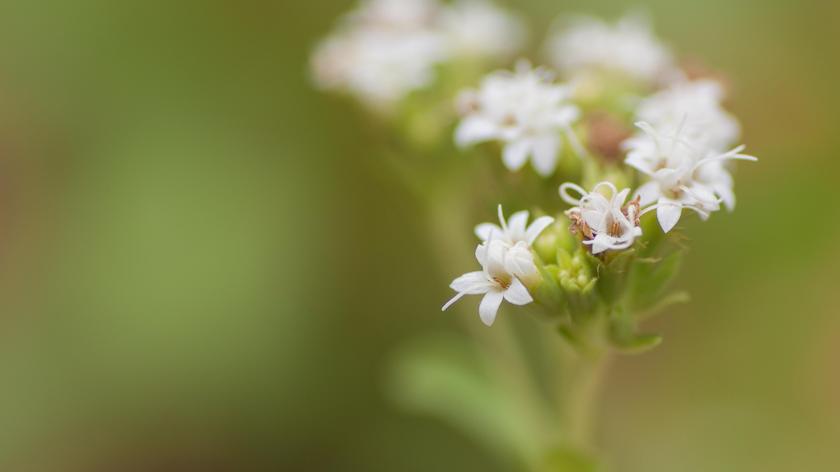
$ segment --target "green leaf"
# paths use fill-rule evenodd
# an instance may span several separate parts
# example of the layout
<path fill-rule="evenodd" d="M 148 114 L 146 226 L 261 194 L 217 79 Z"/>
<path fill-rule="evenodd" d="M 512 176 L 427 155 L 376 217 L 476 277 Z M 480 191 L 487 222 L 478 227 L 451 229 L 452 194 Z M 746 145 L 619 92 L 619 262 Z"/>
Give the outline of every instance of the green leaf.
<path fill-rule="evenodd" d="M 661 344 L 663 338 L 659 335 L 651 334 L 638 334 L 627 339 L 613 340 L 614 346 L 621 352 L 627 354 L 638 354 L 646 352 Z"/>
<path fill-rule="evenodd" d="M 392 401 L 408 411 L 434 416 L 448 423 L 499 455 L 500 459 L 519 465 L 528 457 L 534 457 L 539 440 L 513 404 L 503 394 L 492 381 L 482 359 L 474 349 L 471 340 L 462 336 L 446 335 L 423 338 L 409 344 L 394 355 L 387 375 L 386 392 Z"/>
<path fill-rule="evenodd" d="M 646 320 L 658 314 L 668 307 L 675 304 L 680 304 L 689 302 L 691 297 L 689 293 L 685 291 L 676 291 L 678 292 L 673 292 L 663 297 L 651 307 L 639 314 L 638 319 L 641 320 Z"/>
<path fill-rule="evenodd" d="M 637 312 L 644 311 L 656 304 L 669 284 L 678 272 L 682 257 L 681 252 L 674 252 L 666 256 L 659 264 L 635 264 L 632 271 L 631 305 L 632 311 Z"/>

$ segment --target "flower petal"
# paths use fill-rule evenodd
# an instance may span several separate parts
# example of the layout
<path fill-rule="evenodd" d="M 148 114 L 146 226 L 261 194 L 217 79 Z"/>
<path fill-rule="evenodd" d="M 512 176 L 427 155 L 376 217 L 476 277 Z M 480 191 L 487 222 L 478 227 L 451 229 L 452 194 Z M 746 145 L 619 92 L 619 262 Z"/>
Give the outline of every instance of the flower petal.
<path fill-rule="evenodd" d="M 455 135 L 455 139 L 456 143 L 459 147 L 463 147 L 480 142 L 490 140 L 496 137 L 498 130 L 497 124 L 480 116 L 470 116 L 463 120 L 456 130 Z"/>
<path fill-rule="evenodd" d="M 531 152 L 531 142 L 528 140 L 521 139 L 508 143 L 505 147 L 503 153 L 503 161 L 505 165 L 509 170 L 516 171 L 522 168 L 526 161 L 529 153 Z"/>
<path fill-rule="evenodd" d="M 474 230 L 476 236 L 483 241 L 489 240 L 491 236 L 498 237 L 503 234 L 502 230 L 498 225 L 491 223 L 484 223 L 476 226 Z"/>
<path fill-rule="evenodd" d="M 557 163 L 558 153 L 560 146 L 560 141 L 558 135 L 547 135 L 534 140 L 532 163 L 537 173 L 544 177 L 550 176 L 555 170 Z"/>
<path fill-rule="evenodd" d="M 651 181 L 642 185 L 636 190 L 635 195 L 640 197 L 640 206 L 646 206 L 658 200 L 661 196 L 660 187 L 656 181 Z"/>
<path fill-rule="evenodd" d="M 593 254 L 598 254 L 607 250 L 611 248 L 615 242 L 615 238 L 612 237 L 604 233 L 596 234 L 595 239 L 585 242 L 591 244 Z"/>
<path fill-rule="evenodd" d="M 509 217 L 507 224 L 510 236 L 511 234 L 512 238 L 524 238 L 526 232 L 527 222 L 530 213 L 526 210 L 523 210 L 515 213 Z"/>
<path fill-rule="evenodd" d="M 682 210 L 682 207 L 678 204 L 668 202 L 661 199 L 658 207 L 657 208 L 657 218 L 662 228 L 665 233 L 669 232 L 676 225 L 680 218 Z"/>
<path fill-rule="evenodd" d="M 734 210 L 736 200 L 735 195 L 731 187 L 727 185 L 723 184 L 714 185 L 714 191 L 720 198 L 724 204 L 726 208 L 730 211 Z"/>
<path fill-rule="evenodd" d="M 473 272 L 467 273 L 455 279 L 449 286 L 454 290 L 466 294 L 478 294 L 487 292 L 493 284 L 487 279 L 486 274 L 482 271 L 477 271 Z"/>
<path fill-rule="evenodd" d="M 513 247 L 509 249 L 505 255 L 505 270 L 511 274 L 521 277 L 528 277 L 536 275 L 537 269 L 531 252 L 525 241 L 521 241 Z"/>
<path fill-rule="evenodd" d="M 487 293 L 482 300 L 479 307 L 479 314 L 482 321 L 485 325 L 490 326 L 494 323 L 497 313 L 504 296 L 504 292 L 498 290 L 494 290 Z"/>
<path fill-rule="evenodd" d="M 509 287 L 504 291 L 504 299 L 515 305 L 525 305 L 533 302 L 533 299 L 525 286 L 521 282 L 519 279 L 514 278 Z"/>
<path fill-rule="evenodd" d="M 526 234 L 526 241 L 530 246 L 535 240 L 546 228 L 554 222 L 554 218 L 547 216 L 542 217 L 538 218 L 534 221 L 531 224 L 527 229 Z"/>

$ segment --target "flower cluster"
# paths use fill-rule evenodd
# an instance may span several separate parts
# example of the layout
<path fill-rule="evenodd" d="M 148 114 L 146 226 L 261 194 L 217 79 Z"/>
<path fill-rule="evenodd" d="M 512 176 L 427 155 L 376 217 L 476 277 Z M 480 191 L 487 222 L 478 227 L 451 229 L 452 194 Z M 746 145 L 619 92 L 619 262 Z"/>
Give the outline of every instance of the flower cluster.
<path fill-rule="evenodd" d="M 472 188 L 453 179 L 435 179 L 442 166 L 456 165 L 452 147 L 438 144 L 452 131 L 457 149 L 480 146 L 499 156 L 505 169 L 518 175 L 497 186 L 485 186 L 503 193 L 510 183 L 529 186 L 517 198 L 543 198 L 533 204 L 546 214 L 528 225 L 528 212 L 517 212 L 506 220 L 499 205 L 499 224 L 481 224 L 475 230 L 481 241 L 474 254 L 481 269 L 458 277 L 450 286 L 457 294 L 444 306 L 444 310 L 466 295 L 484 295 L 479 308 L 480 320 L 491 326 L 504 299 L 514 305 L 534 304 L 559 320 L 571 338 L 587 331 L 580 326 L 603 319 L 615 344 L 636 346 L 641 338 L 633 338 L 635 319 L 621 314 L 642 312 L 660 304 L 665 283 L 673 277 L 682 248 L 675 227 L 686 214 L 694 213 L 704 220 L 723 208 L 734 210 L 734 161 L 757 159 L 742 152 L 740 123 L 724 108 L 725 88 L 717 81 L 683 68 L 670 48 L 657 39 L 645 18 L 629 15 L 613 23 L 580 16 L 558 22 L 545 43 L 546 66 L 534 66 L 528 59 L 513 60 L 527 38 L 520 19 L 484 0 L 364 0 L 342 19 L 336 31 L 316 48 L 312 61 L 314 78 L 321 87 L 350 94 L 375 111 L 398 111 L 381 115 L 396 122 L 392 129 L 405 134 L 408 155 L 424 157 L 400 165 L 401 174 L 420 175 L 430 180 L 409 183 L 420 192 L 454 184 L 458 191 Z M 512 70 L 494 70 L 500 62 L 512 65 Z M 444 159 L 424 159 L 438 150 Z M 458 199 L 469 203 L 469 195 L 454 193 Z M 501 201 L 514 196 L 498 195 Z"/>
<path fill-rule="evenodd" d="M 484 0 L 459 0 L 452 4 L 443 4 L 435 0 L 363 0 L 357 9 L 344 17 L 335 32 L 318 46 L 312 58 L 312 70 L 315 81 L 320 87 L 350 93 L 372 109 L 388 108 L 411 92 L 431 85 L 436 77 L 435 66 L 458 57 L 506 57 L 515 53 L 524 41 L 524 30 L 519 19 Z"/>
<path fill-rule="evenodd" d="M 610 274 L 613 280 L 597 282 L 597 301 L 584 305 L 590 310 L 599 303 L 613 310 L 619 302 L 644 298 L 623 292 L 631 273 L 645 273 L 645 269 L 634 269 L 635 258 L 616 258 L 618 252 L 632 254 L 637 241 L 642 240 L 642 248 L 651 253 L 662 238 L 643 234 L 642 216 L 654 212 L 663 233 L 671 232 L 687 209 L 705 219 L 723 207 L 732 210 L 735 204 L 731 161 L 757 159 L 743 152 L 744 146 L 734 146 L 740 136 L 740 123 L 723 108 L 724 87 L 709 79 L 689 79 L 689 74 L 679 71 L 670 50 L 656 40 L 646 23 L 630 16 L 613 25 L 583 17 L 569 23 L 549 40 L 549 51 L 558 70 L 569 82 L 557 82 L 555 72 L 545 67 L 535 68 L 521 61 L 513 72 L 494 72 L 486 76 L 477 89 L 462 92 L 457 101 L 462 118 L 455 131 L 455 141 L 461 147 L 487 141 L 500 142 L 503 165 L 511 171 L 519 171 L 529 158 L 536 173 L 549 180 L 556 172 L 563 145 L 567 141 L 581 161 L 574 177 L 593 184 L 587 189 L 571 181 L 560 185 L 560 198 L 572 207 L 563 213 L 571 233 L 590 258 L 578 256 L 574 247 L 547 251 L 554 255 L 540 259 L 542 270 L 525 265 L 529 272 L 541 275 L 539 283 L 524 284 L 529 290 L 554 284 L 564 300 L 561 311 L 570 309 L 570 300 L 594 286 L 588 274 L 575 284 L 570 276 L 588 264 L 590 273 Z M 475 290 L 460 278 L 451 287 L 458 292 L 456 299 Z M 490 234 L 507 232 L 484 225 L 480 227 L 486 245 L 493 245 Z M 578 89 L 596 90 L 599 95 L 582 97 Z M 506 252 L 499 251 L 500 267 L 507 267 Z M 521 243 L 500 238 L 510 249 Z M 518 251 L 523 252 L 534 242 L 526 240 Z M 483 305 L 481 318 L 487 322 L 488 307 Z M 482 258 L 485 276 L 493 280 Z M 514 305 L 531 298 L 517 297 Z M 610 266 L 616 259 L 626 266 Z M 537 303 L 549 303 L 536 294 Z M 650 257 L 639 260 L 654 261 L 659 259 Z M 509 277 L 519 276 L 508 270 Z"/>
<path fill-rule="evenodd" d="M 572 91 L 569 86 L 554 83 L 552 73 L 545 69 L 533 69 L 525 62 L 520 62 L 514 74 L 502 70 L 486 77 L 478 90 L 469 90 L 461 94 L 458 101 L 464 117 L 455 134 L 456 143 L 462 147 L 484 141 L 497 140 L 504 143 L 503 160 L 506 167 L 512 171 L 519 170 L 530 157 L 534 168 L 540 175 L 549 176 L 555 171 L 564 133 L 574 139 L 571 125 L 580 115 L 579 109 L 570 102 Z"/>

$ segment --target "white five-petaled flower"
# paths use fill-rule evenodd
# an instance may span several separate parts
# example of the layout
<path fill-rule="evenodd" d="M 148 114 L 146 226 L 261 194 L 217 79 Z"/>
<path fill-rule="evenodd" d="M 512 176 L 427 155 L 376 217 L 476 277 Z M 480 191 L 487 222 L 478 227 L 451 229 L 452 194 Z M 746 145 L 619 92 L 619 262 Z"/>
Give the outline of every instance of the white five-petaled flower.
<path fill-rule="evenodd" d="M 638 224 L 642 212 L 637 198 L 626 204 L 624 204 L 631 189 L 625 189 L 619 192 L 612 183 L 605 181 L 596 184 L 590 193 L 574 183 L 565 183 L 560 186 L 560 194 L 563 200 L 575 206 L 566 212 L 572 222 L 572 229 L 584 237 L 583 244 L 591 246 L 592 254 L 598 254 L 608 250 L 621 250 L 629 248 L 637 237 L 641 237 L 642 231 Z M 570 190 L 579 193 L 579 198 L 569 194 Z M 605 195 L 604 190 L 610 191 Z"/>
<path fill-rule="evenodd" d="M 483 223 L 476 226 L 475 231 L 476 236 L 483 241 L 487 241 L 498 238 L 510 245 L 513 245 L 519 242 L 525 242 L 528 246 L 532 245 L 541 232 L 554 221 L 554 217 L 544 216 L 538 218 L 528 225 L 529 212 L 525 210 L 517 212 L 512 215 L 506 220 L 504 216 L 502 206 L 498 205 L 498 215 L 501 226 L 494 223 Z"/>
<path fill-rule="evenodd" d="M 656 204 L 646 210 L 656 209 L 658 219 L 663 231 L 668 232 L 677 224 L 684 208 L 695 211 L 705 220 L 713 212 L 719 210 L 721 202 L 730 210 L 734 207 L 735 199 L 732 189 L 733 180 L 723 164 L 731 160 L 742 160 L 757 161 L 755 157 L 741 153 L 745 146 L 739 146 L 724 153 L 713 147 L 708 139 L 692 139 L 682 134 L 679 127 L 673 134 L 661 132 L 645 122 L 640 122 L 636 125 L 645 132 L 625 141 L 625 148 L 629 151 L 625 162 L 651 179 L 636 190 L 636 194 L 640 199 L 640 205 Z"/>
<path fill-rule="evenodd" d="M 499 56 L 503 59 L 508 58 L 517 52 L 525 42 L 526 36 L 526 30 L 521 19 L 485 0 L 459 0 L 441 11 L 439 24 L 455 54 L 465 56 Z"/>
<path fill-rule="evenodd" d="M 409 93 L 430 85 L 434 79 L 434 66 L 445 57 L 445 47 L 440 37 L 427 31 L 419 30 L 411 32 L 387 29 L 351 29 L 324 40 L 315 51 L 312 61 L 313 74 L 316 84 L 325 89 L 340 90 L 351 94 L 373 109 L 386 109 Z"/>
<path fill-rule="evenodd" d="M 476 234 L 483 242 L 477 247 L 475 255 L 483 270 L 468 273 L 454 280 L 450 287 L 458 293 L 442 307 L 444 311 L 463 296 L 471 294 L 485 294 L 479 309 L 480 319 L 488 326 L 493 324 L 502 299 L 516 305 L 524 305 L 534 301 L 525 286 L 538 283 L 539 275 L 530 246 L 543 230 L 553 222 L 553 218 L 544 216 L 527 225 L 528 211 L 522 211 L 515 213 L 506 221 L 500 204 L 498 210 L 501 227 L 489 222 L 476 226 Z"/>
<path fill-rule="evenodd" d="M 673 135 L 679 131 L 682 138 L 697 143 L 705 141 L 704 145 L 718 149 L 724 149 L 733 145 L 740 138 L 740 125 L 736 119 L 723 108 L 724 90 L 720 84 L 712 80 L 698 80 L 694 81 L 680 81 L 661 91 L 641 101 L 636 111 L 636 119 L 648 123 L 661 133 Z"/>
<path fill-rule="evenodd" d="M 321 88 L 349 93 L 373 110 L 390 111 L 397 102 L 412 92 L 429 87 L 436 78 L 436 67 L 444 62 L 463 57 L 510 56 L 524 43 L 524 29 L 518 19 L 484 0 L 460 0 L 452 5 L 442 3 L 438 0 L 363 0 L 357 8 L 344 16 L 336 31 L 317 46 L 311 58 L 311 68 L 314 82 Z"/>
<path fill-rule="evenodd" d="M 554 172 L 565 133 L 573 145 L 579 147 L 570 126 L 580 115 L 579 109 L 569 102 L 571 87 L 554 83 L 551 75 L 544 69 L 533 69 L 528 63 L 520 62 L 515 72 L 502 71 L 491 74 L 484 79 L 479 89 L 465 92 L 458 99 L 465 115 L 455 133 L 455 141 L 460 147 L 486 141 L 497 140 L 504 144 L 503 161 L 507 168 L 513 171 L 520 169 L 530 157 L 535 170 L 541 175 L 548 176 Z"/>
<path fill-rule="evenodd" d="M 643 16 L 626 16 L 613 25 L 596 18 L 580 16 L 563 25 L 550 38 L 547 45 L 547 52 L 551 63 L 557 67 L 567 76 L 576 76 L 582 73 L 605 70 L 617 72 L 635 79 L 653 83 L 673 75 L 676 69 L 671 52 L 653 35 L 648 21 Z"/>
<path fill-rule="evenodd" d="M 482 243 L 476 250 L 476 257 L 481 265 L 483 270 L 468 273 L 459 277 L 452 282 L 450 287 L 458 293 L 443 306 L 442 311 L 446 309 L 465 295 L 484 295 L 479 307 L 479 314 L 482 322 L 488 326 L 492 325 L 503 299 L 515 305 L 523 305 L 531 303 L 533 299 L 524 284 L 511 269 L 521 264 L 523 260 L 513 261 L 524 257 L 523 249 L 530 256 L 530 252 L 522 242 L 512 247 L 503 241 L 499 240 L 492 240 Z M 531 271 L 526 262 L 526 270 Z M 529 265 L 533 266 L 532 258 Z"/>

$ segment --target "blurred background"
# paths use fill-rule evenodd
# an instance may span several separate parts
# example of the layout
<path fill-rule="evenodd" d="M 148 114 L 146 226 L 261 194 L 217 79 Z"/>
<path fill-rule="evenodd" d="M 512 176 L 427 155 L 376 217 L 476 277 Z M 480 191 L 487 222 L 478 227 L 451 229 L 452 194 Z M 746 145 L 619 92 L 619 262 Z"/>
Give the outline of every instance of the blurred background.
<path fill-rule="evenodd" d="M 384 377 L 392 353 L 420 335 L 461 331 L 463 313 L 440 313 L 453 274 L 437 265 L 418 202 L 385 171 L 370 165 L 378 149 L 352 105 L 311 89 L 306 66 L 313 45 L 353 3 L 348 0 L 162 2 L 5 0 L 0 10 L 0 468 L 9 471 L 221 471 L 264 470 L 347 471 L 510 470 L 470 438 L 437 418 L 403 411 L 387 398 Z M 741 167 L 737 184 L 739 207 L 734 214 L 719 213 L 706 224 L 688 223 L 692 247 L 677 285 L 690 291 L 694 300 L 653 321 L 647 329 L 665 334 L 665 344 L 651 353 L 614 362 L 605 394 L 598 439 L 618 471 L 773 471 L 840 470 L 840 297 L 836 285 L 840 271 L 840 199 L 836 192 L 840 168 L 839 4 L 820 0 L 651 1 L 645 3 L 658 33 L 680 53 L 695 56 L 729 75 L 734 88 L 731 108 L 742 120 L 749 149 L 762 162 Z M 506 3 L 529 17 L 537 40 L 556 14 L 578 12 L 615 17 L 638 5 L 608 0 L 537 0 Z"/>

